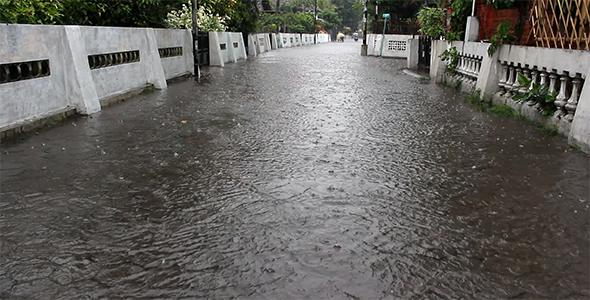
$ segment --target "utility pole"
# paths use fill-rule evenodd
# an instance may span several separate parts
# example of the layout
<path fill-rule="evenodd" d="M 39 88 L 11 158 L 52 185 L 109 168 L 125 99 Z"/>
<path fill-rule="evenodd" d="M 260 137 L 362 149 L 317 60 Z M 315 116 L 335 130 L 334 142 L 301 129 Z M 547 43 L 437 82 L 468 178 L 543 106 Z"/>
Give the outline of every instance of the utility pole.
<path fill-rule="evenodd" d="M 197 0 L 191 0 L 192 12 L 192 26 L 193 44 L 194 66 L 194 73 L 196 77 L 197 80 L 201 79 L 200 78 L 200 67 L 199 69 L 200 57 L 198 51 L 198 35 L 197 12 Z"/>
<path fill-rule="evenodd" d="M 318 32 L 317 31 L 317 0 L 315 0 L 314 11 L 314 44 L 317 44 L 317 36 Z"/>
<path fill-rule="evenodd" d="M 361 47 L 361 54 L 362 56 L 366 56 L 367 54 L 367 36 L 366 38 L 367 32 L 367 28 L 368 24 L 367 19 L 368 15 L 367 2 L 369 0 L 365 0 L 364 2 L 363 17 L 363 43 Z"/>

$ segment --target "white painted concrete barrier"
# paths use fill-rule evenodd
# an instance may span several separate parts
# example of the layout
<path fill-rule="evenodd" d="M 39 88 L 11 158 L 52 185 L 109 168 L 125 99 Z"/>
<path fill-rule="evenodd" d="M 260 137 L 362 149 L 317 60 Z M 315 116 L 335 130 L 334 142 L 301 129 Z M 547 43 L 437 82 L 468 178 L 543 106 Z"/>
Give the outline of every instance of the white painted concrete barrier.
<path fill-rule="evenodd" d="M 328 34 L 316 34 L 317 38 L 317 42 L 318 44 L 323 43 L 327 43 L 331 41 L 330 39 L 330 35 Z"/>
<path fill-rule="evenodd" d="M 290 35 L 286 33 L 280 33 L 278 34 L 279 44 L 279 48 L 289 48 L 292 46 L 291 39 Z"/>
<path fill-rule="evenodd" d="M 226 63 L 236 62 L 240 59 L 246 59 L 247 57 L 242 34 L 234 32 L 209 32 L 209 43 L 210 65 L 213 66 L 219 66 L 223 67 Z"/>
<path fill-rule="evenodd" d="M 172 30 L 145 28 L 123 28 L 107 27 L 0 24 L 0 115 L 0 132 L 18 128 L 47 117 L 73 109 L 82 114 L 90 114 L 101 110 L 101 102 L 144 87 L 151 84 L 160 90 L 167 87 L 166 80 L 179 75 L 192 73 L 193 54 L 191 49 L 192 39 L 189 30 Z"/>
<path fill-rule="evenodd" d="M 370 56 L 381 56 L 385 57 L 408 58 L 408 40 L 414 37 L 411 35 L 403 35 L 387 34 L 383 36 L 384 43 L 382 46 L 382 35 L 378 34 L 368 34 L 367 37 L 368 50 L 367 53 Z"/>
<path fill-rule="evenodd" d="M 265 34 L 261 33 L 255 35 L 256 41 L 257 52 L 260 54 L 261 53 L 267 52 L 271 50 L 271 47 L 269 34 Z"/>
<path fill-rule="evenodd" d="M 294 38 L 294 45 L 292 46 L 298 47 L 302 45 L 301 42 L 301 35 L 299 34 L 292 34 Z"/>
<path fill-rule="evenodd" d="M 271 50 L 277 50 L 278 48 L 278 43 L 277 34 L 273 33 L 271 35 Z"/>
<path fill-rule="evenodd" d="M 302 39 L 302 45 L 310 45 L 314 44 L 314 35 L 312 34 L 303 34 L 301 35 Z"/>
<path fill-rule="evenodd" d="M 160 56 L 166 79 L 170 79 L 188 74 L 192 74 L 194 71 L 194 65 L 192 49 L 192 34 L 189 30 L 154 29 L 159 52 L 161 52 Z"/>
<path fill-rule="evenodd" d="M 248 55 L 251 56 L 257 56 L 259 53 L 258 46 L 257 35 L 255 34 L 251 34 L 249 35 L 248 36 Z"/>
<path fill-rule="evenodd" d="M 265 35 L 263 34 L 256 34 L 257 45 L 257 49 L 258 53 L 263 53 L 268 51 L 266 48 L 266 42 Z"/>
<path fill-rule="evenodd" d="M 257 55 L 266 52 L 271 51 L 272 46 L 271 43 L 271 38 L 270 34 L 266 33 L 261 33 L 259 34 L 250 34 L 248 40 L 249 38 L 248 49 L 248 55 L 256 56 Z"/>
<path fill-rule="evenodd" d="M 330 42 L 330 34 L 308 34 L 286 33 L 280 33 L 276 34 L 272 34 L 260 34 L 250 35 L 251 42 L 255 44 L 256 52 L 261 53 L 271 50 L 274 50 L 280 48 L 286 48 L 310 45 L 316 43 L 325 43 Z M 249 53 L 250 55 L 254 55 L 253 53 Z"/>

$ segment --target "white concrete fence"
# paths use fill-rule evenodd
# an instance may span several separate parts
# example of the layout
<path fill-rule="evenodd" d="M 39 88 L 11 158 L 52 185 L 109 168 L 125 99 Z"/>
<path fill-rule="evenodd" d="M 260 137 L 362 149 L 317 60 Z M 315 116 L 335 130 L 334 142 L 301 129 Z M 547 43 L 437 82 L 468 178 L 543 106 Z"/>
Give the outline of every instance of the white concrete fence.
<path fill-rule="evenodd" d="M 436 82 L 453 81 L 460 81 L 461 87 L 464 92 L 471 92 L 479 89 L 484 96 L 492 99 L 495 103 L 508 105 L 532 119 L 542 123 L 557 125 L 561 133 L 569 137 L 570 141 L 583 148 L 585 152 L 590 152 L 590 81 L 586 80 L 590 70 L 590 52 L 584 51 L 510 45 L 500 45 L 491 57 L 486 53 L 490 43 L 460 42 L 449 42 L 441 40 L 433 40 L 432 45 L 430 75 Z M 527 93 L 532 86 L 525 88 L 519 88 L 518 74 L 524 75 L 535 83 L 546 85 L 551 93 L 555 92 L 557 96 L 554 102 L 557 110 L 553 116 L 545 116 L 540 113 L 541 105 L 532 101 L 524 103 L 513 99 L 514 95 Z M 445 73 L 445 64 L 440 57 L 443 52 L 455 46 L 459 54 L 459 61 L 455 74 L 451 75 Z M 410 51 L 418 53 L 417 43 L 410 43 L 415 46 Z M 415 60 L 409 59 L 409 67 L 413 67 Z"/>
<path fill-rule="evenodd" d="M 234 63 L 241 59 L 247 59 L 246 49 L 244 43 L 242 33 L 236 32 L 209 32 L 209 44 L 210 66 L 219 66 L 223 67 L 226 63 L 234 62 Z"/>
<path fill-rule="evenodd" d="M 308 34 L 286 33 L 262 33 L 260 34 L 252 34 L 248 36 L 248 55 L 255 56 L 259 55 L 259 54 L 280 48 L 286 48 L 304 46 L 329 42 L 330 38 L 329 34 Z"/>
<path fill-rule="evenodd" d="M 187 30 L 141 28 L 0 24 L 0 108 L 0 132 L 3 136 L 31 129 L 46 118 L 69 115 L 74 113 L 89 114 L 99 111 L 110 102 L 124 98 L 151 85 L 158 89 L 167 89 L 167 80 L 185 75 L 193 75 L 194 67 L 191 32 Z M 209 32 L 210 62 L 211 66 L 223 66 L 228 63 L 247 58 L 247 54 L 255 55 L 280 48 L 310 45 L 315 42 L 313 34 L 254 34 L 248 36 L 249 44 L 247 53 L 242 33 L 226 32 Z M 329 35 L 319 34 L 315 36 L 317 43 L 329 42 Z"/>
<path fill-rule="evenodd" d="M 74 26 L 0 24 L 0 108 L 0 132 L 5 132 L 32 123 L 41 119 L 73 110 L 82 114 L 89 114 L 99 111 L 109 100 L 150 85 L 162 90 L 167 87 L 166 79 L 193 73 L 192 37 L 189 30 L 178 30 L 143 28 L 129 28 Z"/>
<path fill-rule="evenodd" d="M 406 35 L 388 34 L 384 35 L 378 34 L 367 34 L 367 55 L 372 56 L 392 57 L 397 58 L 406 58 L 409 56 L 409 52 L 408 41 L 414 37 L 411 35 Z"/>
<path fill-rule="evenodd" d="M 330 34 L 316 34 L 317 43 L 319 44 L 323 43 L 327 43 L 331 42 L 331 39 Z"/>
<path fill-rule="evenodd" d="M 326 43 L 330 42 L 330 34 L 308 34 L 286 33 L 279 33 L 277 36 L 277 40 L 278 48 L 287 48 L 301 46 L 317 44 Z"/>

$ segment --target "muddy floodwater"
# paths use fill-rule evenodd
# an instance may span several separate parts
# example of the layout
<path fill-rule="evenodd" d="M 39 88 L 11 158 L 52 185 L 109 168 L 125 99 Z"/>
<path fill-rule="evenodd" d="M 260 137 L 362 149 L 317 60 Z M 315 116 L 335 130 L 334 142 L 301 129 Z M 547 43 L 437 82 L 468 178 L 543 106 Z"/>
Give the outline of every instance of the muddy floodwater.
<path fill-rule="evenodd" d="M 169 85 L 169 89 L 135 97 L 88 117 L 77 117 L 20 141 L 3 143 L 0 158 L 0 299 L 550 299 L 589 299 L 589 158 L 570 149 L 563 137 L 546 137 L 529 123 L 483 113 L 464 103 L 454 91 L 404 74 L 405 60 L 360 57 L 360 41 L 275 50 L 222 68 L 205 69 L 203 82 L 186 81 Z"/>

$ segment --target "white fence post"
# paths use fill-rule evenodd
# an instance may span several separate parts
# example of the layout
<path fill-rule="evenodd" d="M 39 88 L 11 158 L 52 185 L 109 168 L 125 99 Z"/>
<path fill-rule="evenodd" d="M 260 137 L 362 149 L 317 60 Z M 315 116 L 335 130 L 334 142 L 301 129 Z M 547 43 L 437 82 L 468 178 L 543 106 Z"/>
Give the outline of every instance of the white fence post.
<path fill-rule="evenodd" d="M 569 136 L 570 143 L 573 143 L 578 146 L 587 153 L 590 153 L 590 80 L 588 80 L 588 76 L 590 73 L 590 68 L 588 68 L 584 84 L 577 105 L 577 107 L 572 124 L 571 130 Z"/>
<path fill-rule="evenodd" d="M 151 70 L 150 79 L 149 83 L 152 83 L 156 89 L 166 89 L 167 87 L 166 77 L 163 68 L 161 59 L 159 55 L 158 47 L 154 29 L 152 28 L 146 28 L 147 42 L 147 46 L 148 50 L 147 52 L 148 62 L 150 66 Z"/>
<path fill-rule="evenodd" d="M 65 56 L 66 62 L 65 66 L 71 72 L 71 76 L 66 76 L 66 81 L 70 87 L 70 93 L 68 94 L 69 102 L 75 105 L 78 113 L 85 114 L 91 114 L 100 111 L 101 107 L 94 82 L 89 68 L 87 54 L 82 35 L 79 26 L 65 26 L 65 33 L 67 44 L 66 51 L 67 55 Z M 68 57 L 71 58 L 71 62 L 67 62 Z"/>
<path fill-rule="evenodd" d="M 219 66 L 223 67 L 224 66 L 224 62 L 221 51 L 220 45 L 219 36 L 217 32 L 211 31 L 212 32 L 208 32 L 209 38 L 209 55 L 210 57 L 209 62 L 210 66 Z"/>

